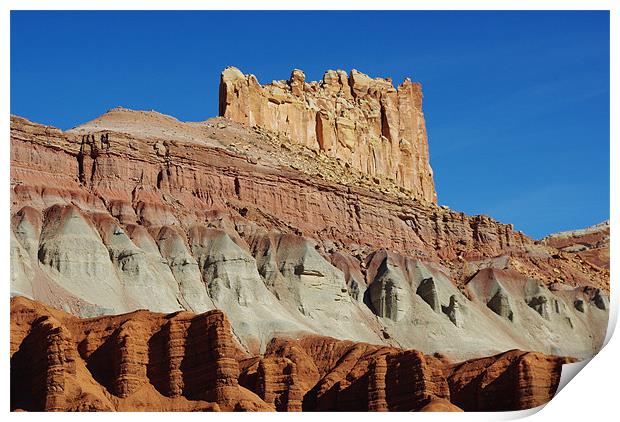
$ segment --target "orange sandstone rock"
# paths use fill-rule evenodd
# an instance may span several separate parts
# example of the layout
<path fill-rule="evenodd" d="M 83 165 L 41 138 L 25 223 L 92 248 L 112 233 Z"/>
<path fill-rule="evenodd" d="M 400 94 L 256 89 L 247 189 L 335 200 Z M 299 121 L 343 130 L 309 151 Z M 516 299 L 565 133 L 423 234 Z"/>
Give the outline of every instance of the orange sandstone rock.
<path fill-rule="evenodd" d="M 264 354 L 250 357 L 238 348 L 226 318 L 219 310 L 198 315 L 182 312 L 167 315 L 142 311 L 122 315 L 80 319 L 24 298 L 14 298 L 11 302 L 11 410 L 48 411 L 119 410 L 123 411 L 256 410 L 298 411 L 303 410 L 404 411 L 515 410 L 538 406 L 552 399 L 558 384 L 562 365 L 573 359 L 515 350 L 454 365 L 444 358 L 425 355 L 417 351 L 359 343 L 318 336 L 307 336 L 298 340 L 283 338 L 273 339 Z"/>
<path fill-rule="evenodd" d="M 459 407 L 466 411 L 483 411 L 516 410 L 531 408 L 545 404 L 552 399 L 557 389 L 561 374 L 562 364 L 574 362 L 571 358 L 548 356 L 538 353 L 514 350 L 492 357 L 471 360 L 456 366 L 448 379 L 451 395 L 451 401 Z"/>
<path fill-rule="evenodd" d="M 14 298 L 11 303 L 12 318 L 11 335 L 11 408 L 36 411 L 101 410 L 146 410 L 155 411 L 178 410 L 268 410 L 272 408 L 238 384 L 239 370 L 237 360 L 241 353 L 235 343 L 227 320 L 221 311 L 212 311 L 199 315 L 184 312 L 167 315 L 141 311 L 123 315 L 86 319 L 79 319 L 23 298 Z"/>
<path fill-rule="evenodd" d="M 422 94 L 420 84 L 407 79 L 396 89 L 390 79 L 372 78 L 354 69 L 348 76 L 345 72 L 329 70 L 325 73 L 322 81 L 306 83 L 304 72 L 294 69 L 288 81 L 277 81 L 261 86 L 254 75 L 245 75 L 232 66 L 222 72 L 220 86 L 220 115 L 238 122 L 271 130 L 286 135 L 293 143 L 299 143 L 328 155 L 339 159 L 362 172 L 375 177 L 392 179 L 399 185 L 413 192 L 416 197 L 431 202 L 437 201 L 429 160 L 428 143 L 422 105 Z"/>

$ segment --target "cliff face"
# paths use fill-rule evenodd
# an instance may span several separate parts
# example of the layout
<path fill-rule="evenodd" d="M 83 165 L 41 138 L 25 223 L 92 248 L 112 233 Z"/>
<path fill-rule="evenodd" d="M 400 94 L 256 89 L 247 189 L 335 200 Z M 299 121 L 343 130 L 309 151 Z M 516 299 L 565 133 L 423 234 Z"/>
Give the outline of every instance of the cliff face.
<path fill-rule="evenodd" d="M 220 115 L 237 122 L 260 127 L 285 135 L 294 143 L 299 143 L 329 156 L 340 159 L 343 163 L 374 177 L 391 179 L 418 198 L 430 202 L 437 200 L 429 158 L 428 142 L 422 106 L 422 93 L 420 84 L 407 79 L 395 89 L 390 79 L 372 78 L 353 69 L 348 76 L 344 71 L 326 71 L 321 82 L 306 82 L 304 72 L 294 69 L 288 81 L 277 81 L 261 86 L 254 75 L 244 75 L 237 68 L 229 67 L 222 72 L 220 86 Z"/>
<path fill-rule="evenodd" d="M 509 410 L 527 409 L 549 402 L 557 388 L 562 364 L 572 361 L 565 358 L 515 351 L 455 365 L 440 357 L 429 356 L 414 350 L 405 350 L 315 336 L 298 339 L 274 338 L 263 355 L 250 356 L 243 352 L 235 341 L 225 315 L 217 310 L 198 315 L 182 312 L 168 315 L 142 311 L 121 315 L 88 319 L 80 319 L 23 298 L 13 298 L 11 302 L 11 410 L 46 411 L 215 411 L 223 410 L 266 411 L 326 410 L 331 411 L 412 411 Z"/>
<path fill-rule="evenodd" d="M 561 374 L 561 366 L 566 363 L 570 363 L 571 359 L 561 358 L 517 350 L 513 350 L 496 356 L 468 361 L 453 368 L 448 378 L 452 402 L 466 411 L 483 411 L 516 410 L 536 407 L 551 399 L 557 389 Z"/>
<path fill-rule="evenodd" d="M 456 359 L 467 359 L 515 348 L 589 358 L 602 345 L 608 314 L 608 271 L 580 260 L 578 256 L 536 243 L 509 226 L 483 216 L 472 217 L 411 198 L 388 183 L 376 184 L 361 172 L 340 165 L 301 146 L 292 145 L 271 133 L 218 119 L 197 123 L 184 123 L 160 114 L 117 109 L 68 133 L 13 117 L 11 128 L 12 229 L 11 234 L 11 293 L 41 301 L 81 316 L 123 313 L 144 308 L 159 312 L 224 310 L 243 349 L 253 353 L 263 352 L 272 338 L 280 333 L 304 333 L 416 349 L 428 354 L 440 351 Z M 272 366 L 264 364 L 262 370 L 267 379 Z M 431 326 L 435 336 L 426 335 Z"/>
<path fill-rule="evenodd" d="M 371 79 L 360 73 L 327 72 L 322 82 L 306 83 L 302 72 L 294 71 L 289 81 L 260 86 L 255 78 L 230 67 L 221 74 L 221 117 L 201 122 L 183 122 L 158 113 L 116 109 L 66 132 L 11 116 L 11 296 L 11 362 L 11 408 L 29 410 L 421 410 L 505 410 L 531 407 L 548 402 L 557 387 L 561 365 L 571 360 L 554 355 L 589 358 L 601 348 L 608 320 L 609 264 L 609 226 L 553 236 L 538 242 L 487 216 L 470 216 L 436 205 L 419 86 L 407 80 L 395 90 L 389 80 Z"/>
<path fill-rule="evenodd" d="M 550 235 L 541 240 L 542 244 L 548 245 L 570 254 L 574 254 L 590 264 L 602 268 L 609 269 L 610 261 L 610 226 L 609 219 L 599 224 L 583 229 L 558 233 Z"/>
<path fill-rule="evenodd" d="M 212 311 L 199 315 L 180 313 L 168 315 L 139 311 L 130 314 L 82 320 L 22 298 L 15 298 L 11 303 L 11 408 L 31 411 L 156 410 L 160 411 L 221 410 L 270 410 L 270 407 L 253 394 L 238 385 L 239 369 L 237 359 L 243 355 L 232 337 L 228 321 L 221 311 Z"/>

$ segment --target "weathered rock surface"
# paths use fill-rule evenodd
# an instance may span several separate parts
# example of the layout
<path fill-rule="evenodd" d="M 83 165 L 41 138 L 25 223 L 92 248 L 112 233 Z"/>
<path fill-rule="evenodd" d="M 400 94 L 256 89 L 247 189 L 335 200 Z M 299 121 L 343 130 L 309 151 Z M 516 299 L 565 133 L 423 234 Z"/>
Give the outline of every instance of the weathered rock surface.
<path fill-rule="evenodd" d="M 608 220 L 598 224 L 584 229 L 557 233 L 548 236 L 541 240 L 541 243 L 551 246 L 565 252 L 575 254 L 581 259 L 589 264 L 602 268 L 609 269 L 610 257 L 610 224 Z"/>
<path fill-rule="evenodd" d="M 267 403 L 272 405 L 278 411 L 301 411 L 304 391 L 302 390 L 300 373 L 299 375 L 296 363 L 287 358 L 283 357 L 265 356 L 267 357 L 257 359 L 252 357 L 253 364 L 244 370 L 242 374 L 242 385 L 253 391 Z"/>
<path fill-rule="evenodd" d="M 455 367 L 448 379 L 452 403 L 466 411 L 487 411 L 516 410 L 535 407 L 545 404 L 553 398 L 559 383 L 562 365 L 574 361 L 569 358 L 562 358 L 535 353 L 513 350 L 497 356 L 469 361 Z"/>
<path fill-rule="evenodd" d="M 264 354 L 248 355 L 236 343 L 227 319 L 221 311 L 213 310 L 199 315 L 183 312 L 164 314 L 142 311 L 121 315 L 82 319 L 24 298 L 12 298 L 11 306 L 11 410 L 45 411 L 180 411 L 259 410 L 298 411 L 303 410 L 408 411 L 513 410 L 537 406 L 550 400 L 557 389 L 562 365 L 572 359 L 515 350 L 494 356 L 453 364 L 441 356 L 429 356 L 417 351 L 334 339 L 329 337 L 273 338 Z"/>
<path fill-rule="evenodd" d="M 201 122 L 182 122 L 159 113 L 114 109 L 92 121 L 65 132 L 11 115 L 11 410 L 359 410 L 438 411 L 523 409 L 545 403 L 555 394 L 562 363 L 593 356 L 603 344 L 609 311 L 609 223 L 536 241 L 486 216 L 468 216 L 438 205 L 430 164 L 420 85 L 407 80 L 395 89 L 390 79 L 371 78 L 359 72 L 327 71 L 321 82 L 306 82 L 304 72 L 294 69 L 289 80 L 261 86 L 255 77 L 230 67 L 221 74 L 220 117 Z"/>
<path fill-rule="evenodd" d="M 414 348 L 428 354 L 440 352 L 459 360 L 516 349 L 586 358 L 595 354 L 603 342 L 608 312 L 608 269 L 585 263 L 577 255 L 535 242 L 508 226 L 484 216 L 471 217 L 415 199 L 386 183 L 376 185 L 362 173 L 262 129 L 255 130 L 221 119 L 186 124 L 156 113 L 118 109 L 67 132 L 11 117 L 11 295 L 29 297 L 80 316 L 115 314 L 143 309 L 160 312 L 225 310 L 237 340 L 247 353 L 263 353 L 275 336 L 321 335 L 395 347 Z M 501 273 L 510 274 L 510 283 L 504 283 Z"/>
<path fill-rule="evenodd" d="M 348 76 L 344 71 L 327 70 L 320 82 L 306 82 L 304 72 L 294 69 L 288 81 L 277 81 L 261 86 L 254 75 L 244 75 L 238 68 L 228 67 L 222 72 L 220 86 L 220 115 L 234 121 L 274 131 L 323 154 L 340 159 L 348 165 L 372 177 L 392 179 L 400 186 L 412 192 L 418 198 L 431 202 L 437 201 L 429 158 L 428 143 L 424 117 L 422 110 L 422 93 L 420 84 L 407 79 L 395 89 L 390 79 L 372 78 L 353 69 Z"/>
<path fill-rule="evenodd" d="M 38 303 L 22 298 L 14 298 L 11 302 L 11 409 L 59 411 L 86 410 L 147 410 L 154 411 L 183 410 L 268 410 L 273 409 L 253 394 L 238 385 L 239 369 L 237 359 L 243 354 L 232 336 L 229 323 L 222 312 L 215 310 L 199 315 L 184 312 L 166 315 L 142 311 L 116 316 L 80 320 L 63 312 L 52 310 Z"/>

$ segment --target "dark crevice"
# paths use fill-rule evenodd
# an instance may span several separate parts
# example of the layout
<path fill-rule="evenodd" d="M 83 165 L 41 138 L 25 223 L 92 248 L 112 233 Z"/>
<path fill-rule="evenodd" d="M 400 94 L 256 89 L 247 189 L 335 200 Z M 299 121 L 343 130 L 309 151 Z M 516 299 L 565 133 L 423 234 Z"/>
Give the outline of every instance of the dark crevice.
<path fill-rule="evenodd" d="M 241 199 L 241 191 L 240 182 L 238 177 L 235 177 L 234 181 L 234 185 L 235 193 L 238 199 Z"/>

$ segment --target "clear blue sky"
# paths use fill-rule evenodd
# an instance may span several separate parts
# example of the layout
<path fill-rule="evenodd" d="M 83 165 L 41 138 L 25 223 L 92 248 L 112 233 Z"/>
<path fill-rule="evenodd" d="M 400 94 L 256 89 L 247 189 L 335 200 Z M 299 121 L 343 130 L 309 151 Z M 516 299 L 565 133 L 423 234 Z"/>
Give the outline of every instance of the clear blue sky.
<path fill-rule="evenodd" d="M 184 120 L 201 120 L 217 115 L 219 73 L 226 65 L 234 65 L 247 73 L 254 73 L 261 82 L 288 78 L 291 68 L 304 69 L 309 80 L 321 79 L 324 69 L 357 69 L 373 76 L 392 76 L 397 83 L 408 76 L 422 83 L 432 163 L 440 203 L 470 214 L 486 214 L 538 238 L 555 231 L 580 228 L 609 218 L 609 12 L 471 12 L 12 12 L 11 17 L 11 113 L 66 129 L 91 119 L 116 106 L 159 111 Z"/>

